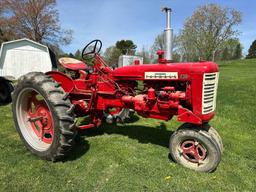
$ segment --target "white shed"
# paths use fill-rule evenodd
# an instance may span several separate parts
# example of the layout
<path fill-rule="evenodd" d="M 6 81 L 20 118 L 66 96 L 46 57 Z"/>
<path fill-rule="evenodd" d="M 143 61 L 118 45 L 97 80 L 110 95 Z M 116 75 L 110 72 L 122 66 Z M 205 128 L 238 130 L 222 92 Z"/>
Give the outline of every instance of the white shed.
<path fill-rule="evenodd" d="M 135 60 L 139 60 L 141 65 L 142 63 L 143 65 L 143 57 L 138 56 L 126 55 L 121 55 L 119 58 L 118 63 L 118 67 L 129 66 L 129 65 L 133 65 Z"/>
<path fill-rule="evenodd" d="M 45 72 L 52 70 L 52 64 L 48 47 L 28 39 L 13 40 L 15 41 L 4 42 L 1 47 L 0 56 L 0 77 L 12 77 L 16 79 L 25 74 L 32 71 Z"/>

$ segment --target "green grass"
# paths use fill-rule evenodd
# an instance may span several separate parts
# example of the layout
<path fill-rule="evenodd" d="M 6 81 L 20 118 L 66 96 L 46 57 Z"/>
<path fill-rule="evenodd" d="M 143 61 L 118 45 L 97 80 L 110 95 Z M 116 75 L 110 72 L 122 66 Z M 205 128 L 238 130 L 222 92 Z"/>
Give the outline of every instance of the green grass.
<path fill-rule="evenodd" d="M 219 168 L 214 173 L 210 174 L 196 172 L 182 167 L 168 160 L 168 142 L 170 134 L 180 125 L 174 120 L 166 122 L 150 119 L 140 119 L 125 125 L 114 126 L 104 125 L 101 130 L 89 130 L 66 162 L 51 163 L 37 158 L 28 152 L 19 138 L 15 130 L 9 105 L 0 109 L 0 191 L 100 191 L 196 191 L 256 191 L 256 185 L 256 100 L 256 60 L 241 60 L 220 63 L 220 77 L 217 107 L 217 114 L 211 123 L 218 131 L 223 139 L 225 149 Z"/>

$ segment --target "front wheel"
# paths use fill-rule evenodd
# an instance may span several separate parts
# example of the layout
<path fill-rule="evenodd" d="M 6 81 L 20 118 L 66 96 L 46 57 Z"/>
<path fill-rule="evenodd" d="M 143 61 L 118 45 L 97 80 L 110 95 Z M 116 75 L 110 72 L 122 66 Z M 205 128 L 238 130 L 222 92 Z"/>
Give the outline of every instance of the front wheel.
<path fill-rule="evenodd" d="M 13 102 L 12 107 L 13 116 L 16 128 L 27 149 L 34 154 L 45 159 L 54 161 L 63 159 L 68 154 L 72 147 L 74 138 L 76 133 L 72 106 L 70 102 L 65 96 L 64 90 L 52 79 L 42 73 L 32 72 L 20 78 L 12 95 Z"/>
<path fill-rule="evenodd" d="M 221 137 L 215 128 L 211 127 L 208 125 L 207 124 L 206 130 L 208 130 L 209 134 L 214 138 L 218 145 L 220 149 L 221 153 L 225 152 L 224 151 L 224 148 L 223 143 Z"/>
<path fill-rule="evenodd" d="M 218 144 L 215 140 L 210 133 L 205 130 L 198 127 L 184 126 L 185 124 L 175 132 L 170 138 L 170 142 L 169 146 L 170 152 L 172 159 L 183 166 L 197 171 L 206 172 L 211 172 L 215 170 L 220 162 L 221 158 L 221 152 Z"/>

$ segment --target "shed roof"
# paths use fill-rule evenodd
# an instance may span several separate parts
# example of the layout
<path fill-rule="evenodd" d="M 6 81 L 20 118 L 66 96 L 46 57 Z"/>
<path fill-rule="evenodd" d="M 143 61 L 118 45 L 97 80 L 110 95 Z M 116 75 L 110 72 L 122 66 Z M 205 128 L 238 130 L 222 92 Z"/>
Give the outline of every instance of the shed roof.
<path fill-rule="evenodd" d="M 34 41 L 27 38 L 21 38 L 23 39 L 19 39 L 5 42 L 2 43 L 1 47 L 1 49 L 4 45 L 9 44 L 15 43 L 23 41 L 28 41 L 29 42 L 37 45 L 48 49 L 48 47 L 39 43 Z"/>
<path fill-rule="evenodd" d="M 0 59 L 2 56 L 2 54 L 4 47 L 10 44 L 13 44 L 18 43 L 24 41 L 26 41 L 35 45 L 41 47 L 45 49 L 49 52 L 49 48 L 46 46 L 32 40 L 25 38 L 21 38 L 23 39 L 19 39 L 5 42 L 2 43 L 0 51 Z"/>

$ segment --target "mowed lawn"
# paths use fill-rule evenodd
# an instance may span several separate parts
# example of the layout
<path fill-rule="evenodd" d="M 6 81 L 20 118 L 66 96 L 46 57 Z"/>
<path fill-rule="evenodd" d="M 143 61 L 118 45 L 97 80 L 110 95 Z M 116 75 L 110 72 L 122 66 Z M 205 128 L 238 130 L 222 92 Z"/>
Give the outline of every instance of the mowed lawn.
<path fill-rule="evenodd" d="M 178 165 L 168 159 L 168 145 L 169 137 L 180 124 L 174 119 L 169 122 L 134 117 L 130 123 L 116 126 L 110 125 L 103 125 L 100 130 L 89 130 L 83 137 L 67 161 L 54 163 L 42 160 L 30 154 L 25 148 L 14 128 L 10 106 L 0 107 L 0 191 L 96 191 L 157 191 L 161 192 L 174 191 L 256 191 L 256 60 L 240 60 L 220 63 L 220 76 L 217 106 L 217 114 L 211 123 L 218 131 L 223 139 L 225 150 L 220 164 L 217 170 L 211 174 L 195 172 Z"/>

